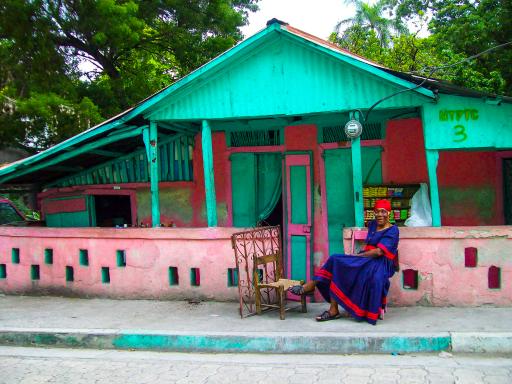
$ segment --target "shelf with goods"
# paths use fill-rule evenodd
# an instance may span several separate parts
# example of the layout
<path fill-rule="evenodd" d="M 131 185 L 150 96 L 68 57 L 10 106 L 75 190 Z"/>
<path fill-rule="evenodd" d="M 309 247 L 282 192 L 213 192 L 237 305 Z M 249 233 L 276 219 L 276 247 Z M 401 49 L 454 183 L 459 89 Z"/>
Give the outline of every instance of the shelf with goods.
<path fill-rule="evenodd" d="M 413 196 L 421 186 L 418 184 L 409 184 L 405 185 L 395 184 L 383 184 L 381 185 L 365 185 L 363 188 L 364 215 L 365 225 L 371 220 L 375 219 L 373 208 L 375 201 L 381 199 L 387 199 L 391 201 L 392 211 L 390 215 L 390 222 L 394 223 L 399 226 L 403 226 L 406 219 L 410 216 L 411 200 Z"/>

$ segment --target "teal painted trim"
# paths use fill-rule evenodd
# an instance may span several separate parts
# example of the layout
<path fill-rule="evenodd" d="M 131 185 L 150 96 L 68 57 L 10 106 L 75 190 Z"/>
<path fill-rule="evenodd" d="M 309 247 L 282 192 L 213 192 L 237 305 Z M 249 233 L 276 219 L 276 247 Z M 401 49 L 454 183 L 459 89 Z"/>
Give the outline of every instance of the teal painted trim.
<path fill-rule="evenodd" d="M 289 353 L 336 353 L 419 353 L 437 352 L 445 350 L 451 350 L 451 336 L 393 336 L 385 337 L 381 336 L 373 337 L 358 336 L 344 337 L 336 337 L 318 336 L 314 337 L 294 336 L 257 336 L 205 335 L 169 335 L 137 334 L 126 334 L 115 337 L 112 341 L 114 347 L 120 349 L 132 349 L 198 352 L 225 352 L 262 353 L 266 352 Z"/>
<path fill-rule="evenodd" d="M 311 47 L 336 58 L 341 60 L 358 68 L 359 69 L 363 70 L 402 87 L 409 88 L 411 89 L 416 87 L 417 85 L 392 75 L 359 59 L 355 58 L 313 42 L 286 30 L 286 27 L 277 30 L 281 33 L 300 43 Z M 417 93 L 432 99 L 436 99 L 435 93 L 423 87 L 412 90 Z"/>
<path fill-rule="evenodd" d="M 206 204 L 207 220 L 209 228 L 217 226 L 216 194 L 215 188 L 214 171 L 213 163 L 212 142 L 211 128 L 209 123 L 207 120 L 203 120 L 202 125 L 202 149 L 204 173 L 205 184 Z"/>
<path fill-rule="evenodd" d="M 426 149 L 426 157 L 430 188 L 430 193 L 432 216 L 432 225 L 435 227 L 441 227 L 441 215 L 439 193 L 438 187 L 437 170 L 439 156 L 439 152 L 436 150 L 432 150 Z"/>
<path fill-rule="evenodd" d="M 359 137 L 355 139 L 352 139 L 351 150 L 352 162 L 353 180 L 354 202 L 354 207 L 355 211 L 354 213 L 355 223 L 356 227 L 364 227 L 364 216 L 363 193 L 362 167 L 361 150 L 361 143 Z"/>
<path fill-rule="evenodd" d="M 10 175 L 0 178 L 0 184 L 19 176 L 35 172 L 39 170 L 67 160 L 81 154 L 86 153 L 92 149 L 95 149 L 116 141 L 136 136 L 141 134 L 142 128 L 139 127 L 123 133 L 121 134 L 113 135 L 85 145 L 72 151 L 61 154 L 50 160 L 38 164 L 28 168 L 26 167 L 18 172 L 10 172 Z M 0 172 L 0 175 L 5 173 Z"/>
<path fill-rule="evenodd" d="M 150 182 L 151 200 L 152 222 L 152 227 L 160 227 L 160 214 L 159 191 L 158 185 L 159 181 L 159 169 L 158 165 L 159 161 L 158 154 L 158 130 L 157 123 L 151 120 L 149 130 L 149 143 L 145 146 L 150 155 L 149 161 L 150 169 Z"/>

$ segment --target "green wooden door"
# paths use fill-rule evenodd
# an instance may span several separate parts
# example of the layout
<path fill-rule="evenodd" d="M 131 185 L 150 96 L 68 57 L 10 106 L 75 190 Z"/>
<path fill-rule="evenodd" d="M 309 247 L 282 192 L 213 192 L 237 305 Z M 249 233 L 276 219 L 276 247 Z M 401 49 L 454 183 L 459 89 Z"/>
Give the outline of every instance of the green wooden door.
<path fill-rule="evenodd" d="M 255 226 L 257 221 L 256 192 L 255 182 L 256 178 L 256 158 L 254 153 L 237 153 L 231 155 L 231 171 L 232 193 L 233 226 L 238 227 L 250 227 Z"/>
<path fill-rule="evenodd" d="M 286 271 L 287 277 L 297 280 L 311 280 L 311 262 L 312 226 L 312 211 L 311 194 L 312 190 L 311 159 L 309 154 L 291 154 L 285 156 L 286 182 L 286 212 L 285 227 Z"/>
<path fill-rule="evenodd" d="M 326 195 L 328 223 L 329 253 L 343 253 L 342 231 L 344 227 L 351 227 L 355 225 L 354 210 L 354 198 L 352 182 L 352 170 L 351 151 L 349 147 L 340 149 L 326 150 L 324 156 L 326 179 Z M 382 183 L 382 172 L 381 155 L 382 149 L 379 147 L 362 147 L 362 162 L 363 184 L 377 184 Z"/>
<path fill-rule="evenodd" d="M 84 195 L 53 199 L 47 199 L 44 203 L 48 211 L 45 216 L 46 224 L 49 227 L 91 227 L 96 225 L 94 199 L 94 197 L 90 195 Z"/>

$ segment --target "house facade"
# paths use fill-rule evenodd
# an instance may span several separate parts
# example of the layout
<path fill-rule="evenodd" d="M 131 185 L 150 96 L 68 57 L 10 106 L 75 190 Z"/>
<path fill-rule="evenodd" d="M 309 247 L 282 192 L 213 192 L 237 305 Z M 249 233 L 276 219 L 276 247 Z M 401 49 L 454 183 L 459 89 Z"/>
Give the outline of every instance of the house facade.
<path fill-rule="evenodd" d="M 390 299 L 399 305 L 477 305 L 487 303 L 509 306 L 512 302 L 511 268 L 512 204 L 512 98 L 493 97 L 433 80 L 397 73 L 274 19 L 265 29 L 173 84 L 118 116 L 41 153 L 0 170 L 1 185 L 38 183 L 38 202 L 48 228 L 0 228 L 0 290 L 7 292 L 50 292 L 119 297 L 181 298 L 193 296 L 226 300 L 237 298 L 235 264 L 229 238 L 232 233 L 262 224 L 282 225 L 285 274 L 294 279 L 309 279 L 330 253 L 351 252 L 356 234 L 371 217 L 373 199 L 384 197 L 392 199 L 394 220 L 401 226 L 400 260 L 403 269 L 394 280 Z M 416 228 L 403 226 L 415 209 L 411 204 L 422 183 L 428 185 L 431 226 Z M 362 135 L 350 140 L 344 128 L 353 119 L 362 125 Z"/>

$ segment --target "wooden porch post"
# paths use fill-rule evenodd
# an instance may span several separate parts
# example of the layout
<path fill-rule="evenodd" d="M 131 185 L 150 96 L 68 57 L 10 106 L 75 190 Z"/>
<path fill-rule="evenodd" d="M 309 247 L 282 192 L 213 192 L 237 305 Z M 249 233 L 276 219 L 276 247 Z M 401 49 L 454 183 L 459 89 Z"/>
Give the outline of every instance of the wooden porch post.
<path fill-rule="evenodd" d="M 351 139 L 352 172 L 353 176 L 354 205 L 355 223 L 356 227 L 364 227 L 364 216 L 363 193 L 362 168 L 361 151 L 361 146 L 360 137 Z M 359 121 L 359 113 L 356 112 L 350 117 Z"/>
<path fill-rule="evenodd" d="M 157 227 L 161 226 L 160 219 L 159 190 L 159 178 L 158 140 L 157 123 L 154 121 L 150 121 L 149 132 L 146 128 L 146 133 L 144 133 L 144 142 L 146 146 L 146 150 L 150 167 L 150 182 L 151 200 L 152 222 L 152 227 Z"/>
<path fill-rule="evenodd" d="M 206 200 L 207 223 L 209 227 L 216 227 L 218 222 L 217 220 L 216 198 L 214 174 L 212 144 L 212 137 L 210 123 L 206 120 L 202 120 L 202 150 L 204 173 L 204 177 Z"/>
<path fill-rule="evenodd" d="M 432 150 L 426 149 L 426 157 L 429 180 L 430 188 L 430 194 L 432 217 L 432 225 L 435 227 L 441 227 L 441 219 L 440 204 L 438 187 L 437 170 L 439 155 L 438 150 Z"/>

